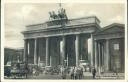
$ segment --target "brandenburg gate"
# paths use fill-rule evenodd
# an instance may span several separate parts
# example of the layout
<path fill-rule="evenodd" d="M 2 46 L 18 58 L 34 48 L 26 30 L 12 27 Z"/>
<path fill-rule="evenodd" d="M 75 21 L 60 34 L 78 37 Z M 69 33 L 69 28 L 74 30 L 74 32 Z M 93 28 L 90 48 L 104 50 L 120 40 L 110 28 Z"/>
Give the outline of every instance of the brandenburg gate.
<path fill-rule="evenodd" d="M 65 61 L 66 61 L 67 64 L 66 65 L 70 66 L 79 66 L 80 62 L 80 60 L 89 60 L 90 62 L 90 66 L 96 66 L 94 67 L 102 66 L 98 64 L 103 64 L 103 58 L 102 61 L 96 57 L 100 57 L 97 52 L 99 51 L 103 51 L 103 47 L 102 45 L 96 43 L 99 43 L 104 42 L 100 40 L 102 39 L 96 39 L 99 38 L 97 32 L 101 31 L 100 22 L 100 21 L 96 16 L 92 16 L 74 19 L 68 19 L 66 15 L 64 9 L 62 13 L 62 11 L 57 15 L 54 13 L 52 12 L 48 13 L 50 14 L 50 20 L 43 23 L 31 25 L 26 26 L 26 30 L 23 32 L 22 32 L 24 36 L 24 61 L 28 63 L 28 64 L 32 64 L 37 65 L 41 62 L 42 62 L 44 66 L 52 66 L 65 65 Z M 109 60 L 107 56 L 108 55 L 103 56 L 106 58 L 104 62 L 106 63 L 106 69 L 109 69 Z M 88 47 L 89 45 L 91 49 L 90 58 L 88 58 Z M 106 42 L 106 48 L 104 48 L 104 50 L 109 50 L 108 43 L 108 41 L 104 41 Z M 91 45 L 88 44 L 88 39 L 92 39 L 90 41 Z M 108 54 L 109 52 L 110 51 L 105 52 Z M 104 52 L 99 52 L 100 54 Z M 121 36 L 122 37 L 123 37 L 122 33 Z"/>

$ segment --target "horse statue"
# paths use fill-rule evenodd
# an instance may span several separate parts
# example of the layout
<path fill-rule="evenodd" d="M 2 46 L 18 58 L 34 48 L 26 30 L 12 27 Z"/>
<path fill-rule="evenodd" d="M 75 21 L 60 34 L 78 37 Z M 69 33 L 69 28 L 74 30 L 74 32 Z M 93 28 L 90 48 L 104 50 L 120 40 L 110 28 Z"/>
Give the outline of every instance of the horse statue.
<path fill-rule="evenodd" d="M 65 18 L 67 19 L 67 17 L 65 9 L 62 8 L 59 12 L 58 10 L 58 14 L 59 18 L 62 18 L 60 19 Z"/>
<path fill-rule="evenodd" d="M 51 12 L 49 12 L 50 18 L 53 19 L 58 19 L 58 15 L 53 11 Z"/>
<path fill-rule="evenodd" d="M 54 11 L 50 12 L 49 11 L 50 18 L 54 20 L 57 19 L 63 19 L 63 18 L 67 19 L 67 17 L 65 9 L 61 8 L 58 12 L 58 13 L 57 15 Z"/>

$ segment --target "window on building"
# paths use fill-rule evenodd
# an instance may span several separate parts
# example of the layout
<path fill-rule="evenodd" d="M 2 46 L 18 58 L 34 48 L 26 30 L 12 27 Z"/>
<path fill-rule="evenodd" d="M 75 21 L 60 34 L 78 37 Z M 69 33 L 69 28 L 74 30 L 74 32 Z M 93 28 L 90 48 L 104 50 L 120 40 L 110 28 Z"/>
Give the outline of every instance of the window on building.
<path fill-rule="evenodd" d="M 119 50 L 119 44 L 114 44 L 114 50 Z"/>

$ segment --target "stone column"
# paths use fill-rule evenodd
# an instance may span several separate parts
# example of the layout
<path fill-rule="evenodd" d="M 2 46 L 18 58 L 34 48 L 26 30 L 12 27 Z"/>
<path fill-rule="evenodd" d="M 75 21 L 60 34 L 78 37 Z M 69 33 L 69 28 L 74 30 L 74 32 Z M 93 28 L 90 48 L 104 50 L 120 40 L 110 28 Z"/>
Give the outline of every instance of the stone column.
<path fill-rule="evenodd" d="M 95 39 L 95 67 L 97 70 L 97 49 L 98 51 L 97 46 L 97 41 Z"/>
<path fill-rule="evenodd" d="M 93 47 L 94 47 L 93 40 L 93 35 L 91 33 L 91 44 L 92 42 L 91 49 L 91 66 L 93 66 L 93 53 L 94 55 L 93 50 L 94 52 Z"/>
<path fill-rule="evenodd" d="M 76 66 L 79 66 L 79 35 L 76 35 L 76 47 L 75 45 L 76 51 L 75 49 L 76 53 Z"/>
<path fill-rule="evenodd" d="M 50 54 L 50 64 L 48 65 L 52 66 L 52 56 Z"/>
<path fill-rule="evenodd" d="M 28 62 L 28 40 L 24 40 L 24 56 L 23 60 L 24 62 Z"/>
<path fill-rule="evenodd" d="M 98 43 L 98 50 L 99 54 L 98 52 L 99 58 L 99 74 L 101 71 L 101 57 L 100 59 L 101 55 L 101 52 L 100 43 Z"/>
<path fill-rule="evenodd" d="M 37 62 L 37 38 L 35 38 L 34 49 L 34 63 L 36 66 Z"/>
<path fill-rule="evenodd" d="M 102 66 L 101 67 L 103 73 L 104 71 L 104 67 L 103 69 L 104 65 L 103 62 L 104 64 L 104 60 L 103 56 L 104 58 L 104 53 L 103 44 L 102 44 L 101 48 L 102 54 L 101 52 L 102 57 L 101 60 Z"/>
<path fill-rule="evenodd" d="M 62 50 L 62 65 L 64 65 L 65 53 L 65 47 L 66 43 L 65 45 L 66 40 L 65 36 L 62 36 L 62 43 L 63 41 Z"/>
<path fill-rule="evenodd" d="M 40 55 L 38 58 L 38 67 L 40 63 Z"/>
<path fill-rule="evenodd" d="M 23 60 L 25 63 L 26 59 L 26 51 L 27 53 L 26 48 L 27 42 L 28 41 L 24 40 L 24 53 Z"/>
<path fill-rule="evenodd" d="M 49 38 L 47 36 L 46 41 L 46 66 L 50 65 L 49 64 Z"/>
<path fill-rule="evenodd" d="M 106 43 L 106 69 L 108 72 L 109 68 L 109 40 L 107 38 Z"/>

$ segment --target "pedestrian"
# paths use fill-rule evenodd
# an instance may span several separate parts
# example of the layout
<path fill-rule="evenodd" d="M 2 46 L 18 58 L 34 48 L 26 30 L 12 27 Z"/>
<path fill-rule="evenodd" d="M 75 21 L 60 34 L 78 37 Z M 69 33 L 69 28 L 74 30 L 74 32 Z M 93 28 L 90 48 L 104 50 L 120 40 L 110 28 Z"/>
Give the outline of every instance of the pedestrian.
<path fill-rule="evenodd" d="M 80 71 L 81 71 L 79 66 L 77 69 L 77 78 L 80 79 Z"/>
<path fill-rule="evenodd" d="M 75 67 L 74 72 L 74 78 L 77 79 L 78 77 L 78 69 L 79 68 Z"/>
<path fill-rule="evenodd" d="M 79 73 L 80 71 L 79 75 L 79 79 L 82 79 L 83 77 L 83 68 L 81 67 L 79 67 Z"/>
<path fill-rule="evenodd" d="M 61 69 L 61 75 L 62 79 L 66 79 L 66 68 L 62 66 Z"/>
<path fill-rule="evenodd" d="M 96 71 L 95 66 L 92 70 L 93 79 L 95 79 L 96 73 Z"/>
<path fill-rule="evenodd" d="M 74 67 L 71 67 L 70 73 L 71 79 L 74 79 Z"/>

